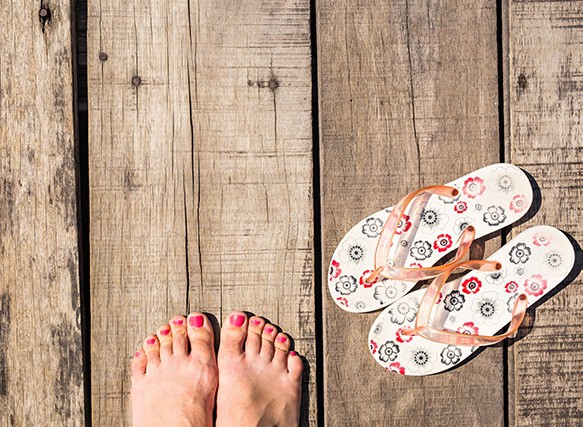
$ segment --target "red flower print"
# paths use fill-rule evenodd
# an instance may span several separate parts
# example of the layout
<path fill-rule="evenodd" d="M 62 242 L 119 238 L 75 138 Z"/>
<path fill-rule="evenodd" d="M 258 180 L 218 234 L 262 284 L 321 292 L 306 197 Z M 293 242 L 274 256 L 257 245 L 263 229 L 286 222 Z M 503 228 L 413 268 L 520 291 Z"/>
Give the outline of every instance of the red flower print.
<path fill-rule="evenodd" d="M 470 177 L 465 180 L 464 185 L 462 189 L 463 193 L 468 197 L 473 199 L 480 195 L 485 191 L 484 180 L 478 177 Z"/>
<path fill-rule="evenodd" d="M 467 322 L 457 329 L 458 333 L 474 335 L 478 335 L 478 327 L 473 324 L 475 323 L 471 322 Z"/>
<path fill-rule="evenodd" d="M 403 215 L 403 216 L 400 220 L 395 231 L 395 234 L 400 234 L 409 230 L 411 226 L 410 218 L 411 217 L 407 215 Z"/>
<path fill-rule="evenodd" d="M 339 267 L 339 262 L 333 259 L 330 268 L 329 276 L 330 276 L 329 280 L 334 280 L 332 279 L 338 278 L 342 271 Z"/>
<path fill-rule="evenodd" d="M 415 268 L 422 268 L 422 265 L 419 263 L 412 263 L 411 262 L 410 267 Z"/>
<path fill-rule="evenodd" d="M 540 247 L 543 246 L 548 246 L 551 242 L 551 238 L 543 233 L 539 232 L 536 232 L 533 236 L 533 244 Z"/>
<path fill-rule="evenodd" d="M 515 195 L 510 204 L 509 208 L 516 213 L 519 213 L 525 210 L 527 205 L 526 199 L 526 195 Z"/>
<path fill-rule="evenodd" d="M 394 362 L 390 364 L 388 370 L 390 370 L 390 371 L 401 375 L 405 375 L 405 367 L 401 366 L 399 362 Z"/>
<path fill-rule="evenodd" d="M 530 279 L 527 279 L 524 284 L 526 293 L 531 296 L 537 297 L 543 294 L 547 287 L 547 280 L 543 278 L 541 274 L 535 274 L 530 277 Z"/>
<path fill-rule="evenodd" d="M 373 270 L 365 270 L 360 277 L 359 280 L 360 285 L 364 286 L 364 288 L 369 288 L 371 287 L 378 282 L 379 278 L 379 276 L 375 277 L 372 281 L 368 282 L 366 280 L 373 272 Z"/>
<path fill-rule="evenodd" d="M 370 343 L 370 349 L 373 355 L 374 354 L 376 353 L 378 348 L 378 344 L 373 340 L 371 340 Z"/>
<path fill-rule="evenodd" d="M 450 235 L 448 234 L 440 234 L 437 238 L 433 245 L 434 249 L 438 249 L 438 252 L 443 252 L 445 251 L 452 246 L 452 239 Z"/>
<path fill-rule="evenodd" d="M 396 341 L 400 343 L 409 342 L 412 340 L 413 336 L 406 336 L 408 335 L 403 336 L 402 334 L 403 330 L 410 329 L 409 327 L 401 327 L 403 328 L 399 328 L 396 333 Z"/>
<path fill-rule="evenodd" d="M 338 300 L 340 304 L 345 306 L 348 307 L 348 300 L 346 298 L 342 297 L 340 297 L 336 298 L 337 302 Z"/>
<path fill-rule="evenodd" d="M 438 304 L 442 301 L 443 295 L 441 292 L 438 295 L 438 297 L 436 301 L 436 304 Z"/>
<path fill-rule="evenodd" d="M 466 211 L 467 209 L 467 203 L 463 201 L 458 201 L 454 206 L 454 208 L 455 212 L 460 213 L 462 213 Z"/>
<path fill-rule="evenodd" d="M 511 293 L 512 294 L 518 291 L 518 286 L 517 282 L 513 281 L 509 281 L 505 286 L 505 289 L 507 293 Z"/>
<path fill-rule="evenodd" d="M 466 293 L 467 294 L 474 294 L 478 292 L 481 287 L 482 284 L 480 280 L 476 277 L 471 277 L 467 279 L 462 283 L 462 292 Z"/>

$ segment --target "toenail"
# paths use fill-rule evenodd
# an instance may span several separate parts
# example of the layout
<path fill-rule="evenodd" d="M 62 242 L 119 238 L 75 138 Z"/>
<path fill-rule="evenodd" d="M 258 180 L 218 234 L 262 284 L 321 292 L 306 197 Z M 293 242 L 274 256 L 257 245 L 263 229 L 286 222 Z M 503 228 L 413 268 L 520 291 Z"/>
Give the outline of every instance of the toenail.
<path fill-rule="evenodd" d="M 168 335 L 170 332 L 170 330 L 168 329 L 163 329 L 165 330 L 161 330 L 160 333 L 161 334 L 164 336 Z"/>
<path fill-rule="evenodd" d="M 191 327 L 200 328 L 202 327 L 204 323 L 204 319 L 203 316 L 197 315 L 198 316 L 193 316 L 189 318 L 189 323 Z"/>
<path fill-rule="evenodd" d="M 156 339 L 155 338 L 151 338 L 146 341 L 148 343 L 146 344 L 152 345 L 156 343 Z"/>
<path fill-rule="evenodd" d="M 173 320 L 173 324 L 179 326 L 183 324 L 183 320 L 181 319 L 177 319 L 179 320 Z"/>
<path fill-rule="evenodd" d="M 283 336 L 279 336 L 281 337 L 278 337 L 278 341 L 282 343 L 285 343 L 287 341 L 287 337 Z"/>
<path fill-rule="evenodd" d="M 267 327 L 265 330 L 265 332 L 269 334 L 273 332 L 274 330 L 275 329 L 271 327 Z"/>
<path fill-rule="evenodd" d="M 141 355 L 141 354 L 139 351 L 135 353 L 135 357 L 140 357 Z"/>
<path fill-rule="evenodd" d="M 240 315 L 231 315 L 230 317 L 230 321 L 231 325 L 235 326 L 240 327 L 244 324 L 245 320 L 245 317 Z"/>
<path fill-rule="evenodd" d="M 291 350 L 289 354 L 293 356 L 296 356 L 297 354 L 297 352 L 293 351 L 292 352 Z"/>
<path fill-rule="evenodd" d="M 260 325 L 261 323 L 261 321 L 257 319 L 251 319 L 251 323 L 254 325 Z"/>

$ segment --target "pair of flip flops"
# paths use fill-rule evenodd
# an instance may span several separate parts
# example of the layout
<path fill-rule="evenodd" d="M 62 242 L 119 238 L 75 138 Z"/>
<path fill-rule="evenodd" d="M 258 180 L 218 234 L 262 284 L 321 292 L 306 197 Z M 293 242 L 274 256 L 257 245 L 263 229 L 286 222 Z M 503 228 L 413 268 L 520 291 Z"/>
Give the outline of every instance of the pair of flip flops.
<path fill-rule="evenodd" d="M 340 242 L 332 257 L 328 278 L 330 294 L 340 308 L 358 313 L 384 309 L 372 325 L 368 338 L 371 355 L 385 369 L 399 374 L 416 376 L 440 373 L 459 365 L 479 347 L 500 342 L 517 330 L 525 315 L 526 309 L 548 294 L 568 276 L 575 263 L 575 250 L 565 234 L 551 226 L 534 226 L 521 233 L 485 260 L 465 260 L 472 241 L 507 227 L 524 217 L 533 203 L 533 192 L 529 179 L 522 170 L 510 164 L 494 164 L 471 173 L 443 186 L 427 187 L 409 194 L 396 205 L 369 216 L 354 226 Z M 434 279 L 428 287 L 411 291 L 419 280 Z M 466 274 L 448 282 L 449 275 L 460 270 L 469 270 Z M 455 256 L 441 266 L 434 264 L 455 250 Z M 506 332 L 496 334 L 508 326 Z"/>

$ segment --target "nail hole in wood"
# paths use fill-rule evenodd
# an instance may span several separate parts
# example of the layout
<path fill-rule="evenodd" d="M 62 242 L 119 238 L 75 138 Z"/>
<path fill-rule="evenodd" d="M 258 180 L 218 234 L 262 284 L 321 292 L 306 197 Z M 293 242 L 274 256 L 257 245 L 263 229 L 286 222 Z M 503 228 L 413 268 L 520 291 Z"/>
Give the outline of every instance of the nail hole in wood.
<path fill-rule="evenodd" d="M 48 5 L 46 5 L 42 2 L 41 1 L 41 6 L 39 12 L 39 21 L 41 25 L 41 29 L 44 34 L 45 28 L 45 26 L 50 23 L 52 15 L 51 11 Z"/>
<path fill-rule="evenodd" d="M 138 76 L 134 76 L 131 81 L 133 86 L 136 87 L 140 86 L 142 82 L 140 77 Z"/>
<path fill-rule="evenodd" d="M 99 58 L 101 61 L 105 61 L 109 58 L 108 57 L 107 53 L 103 52 L 102 52 L 100 53 L 99 54 Z"/>

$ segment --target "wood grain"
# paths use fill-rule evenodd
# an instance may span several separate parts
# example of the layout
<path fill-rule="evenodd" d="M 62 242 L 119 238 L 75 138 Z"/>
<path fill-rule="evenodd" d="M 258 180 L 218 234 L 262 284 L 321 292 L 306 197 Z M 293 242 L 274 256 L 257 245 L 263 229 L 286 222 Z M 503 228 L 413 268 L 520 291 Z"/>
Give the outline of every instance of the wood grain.
<path fill-rule="evenodd" d="M 327 267 L 335 247 L 352 225 L 368 214 L 392 205 L 405 194 L 421 186 L 445 183 L 479 167 L 499 161 L 496 23 L 496 2 L 480 1 L 474 3 L 418 1 L 372 2 L 320 0 L 317 4 L 317 15 L 322 191 L 323 265 Z M 423 378 L 398 377 L 386 374 L 369 355 L 366 339 L 372 321 L 379 313 L 358 315 L 341 311 L 328 296 L 327 284 L 323 282 L 325 347 L 325 420 L 331 425 L 499 425 L 504 422 L 503 367 L 503 348 L 490 348 L 465 365 L 445 374 Z M 496 238 L 488 241 L 486 255 L 498 245 L 500 240 Z"/>
<path fill-rule="evenodd" d="M 83 406 L 83 378 L 81 337 L 77 213 L 76 144 L 75 140 L 71 26 L 71 3 L 66 1 L 28 2 L 16 1 L 0 3 L 0 149 L 0 425 L 82 425 L 84 421 Z"/>
<path fill-rule="evenodd" d="M 542 194 L 542 205 L 537 215 L 521 229 L 537 224 L 547 224 L 564 230 L 579 242 L 583 241 L 581 226 L 583 190 L 583 126 L 582 121 L 583 95 L 583 81 L 581 72 L 583 65 L 583 1 L 513 1 L 509 3 L 509 31 L 510 67 L 507 88 L 509 100 L 510 133 L 509 160 L 525 169 L 535 178 Z M 510 395 L 511 421 L 516 425 L 579 425 L 583 416 L 583 381 L 581 374 L 583 367 L 583 343 L 580 320 L 583 316 L 583 299 L 581 295 L 581 282 L 582 252 L 578 250 L 578 264 L 569 284 L 556 295 L 536 309 L 530 321 L 531 325 L 526 336 L 511 347 L 509 374 L 514 380 Z"/>
<path fill-rule="evenodd" d="M 297 350 L 310 360 L 309 403 L 304 415 L 314 422 L 316 408 L 313 279 L 312 145 L 309 10 L 309 1 L 184 1 L 168 2 L 95 0 L 88 3 L 89 134 L 91 221 L 92 390 L 93 422 L 97 424 L 119 423 L 120 412 L 128 419 L 128 361 L 140 340 L 174 314 L 200 309 L 222 318 L 232 309 L 244 309 L 267 317 L 294 336 Z M 99 53 L 107 53 L 107 59 L 99 60 Z"/>

